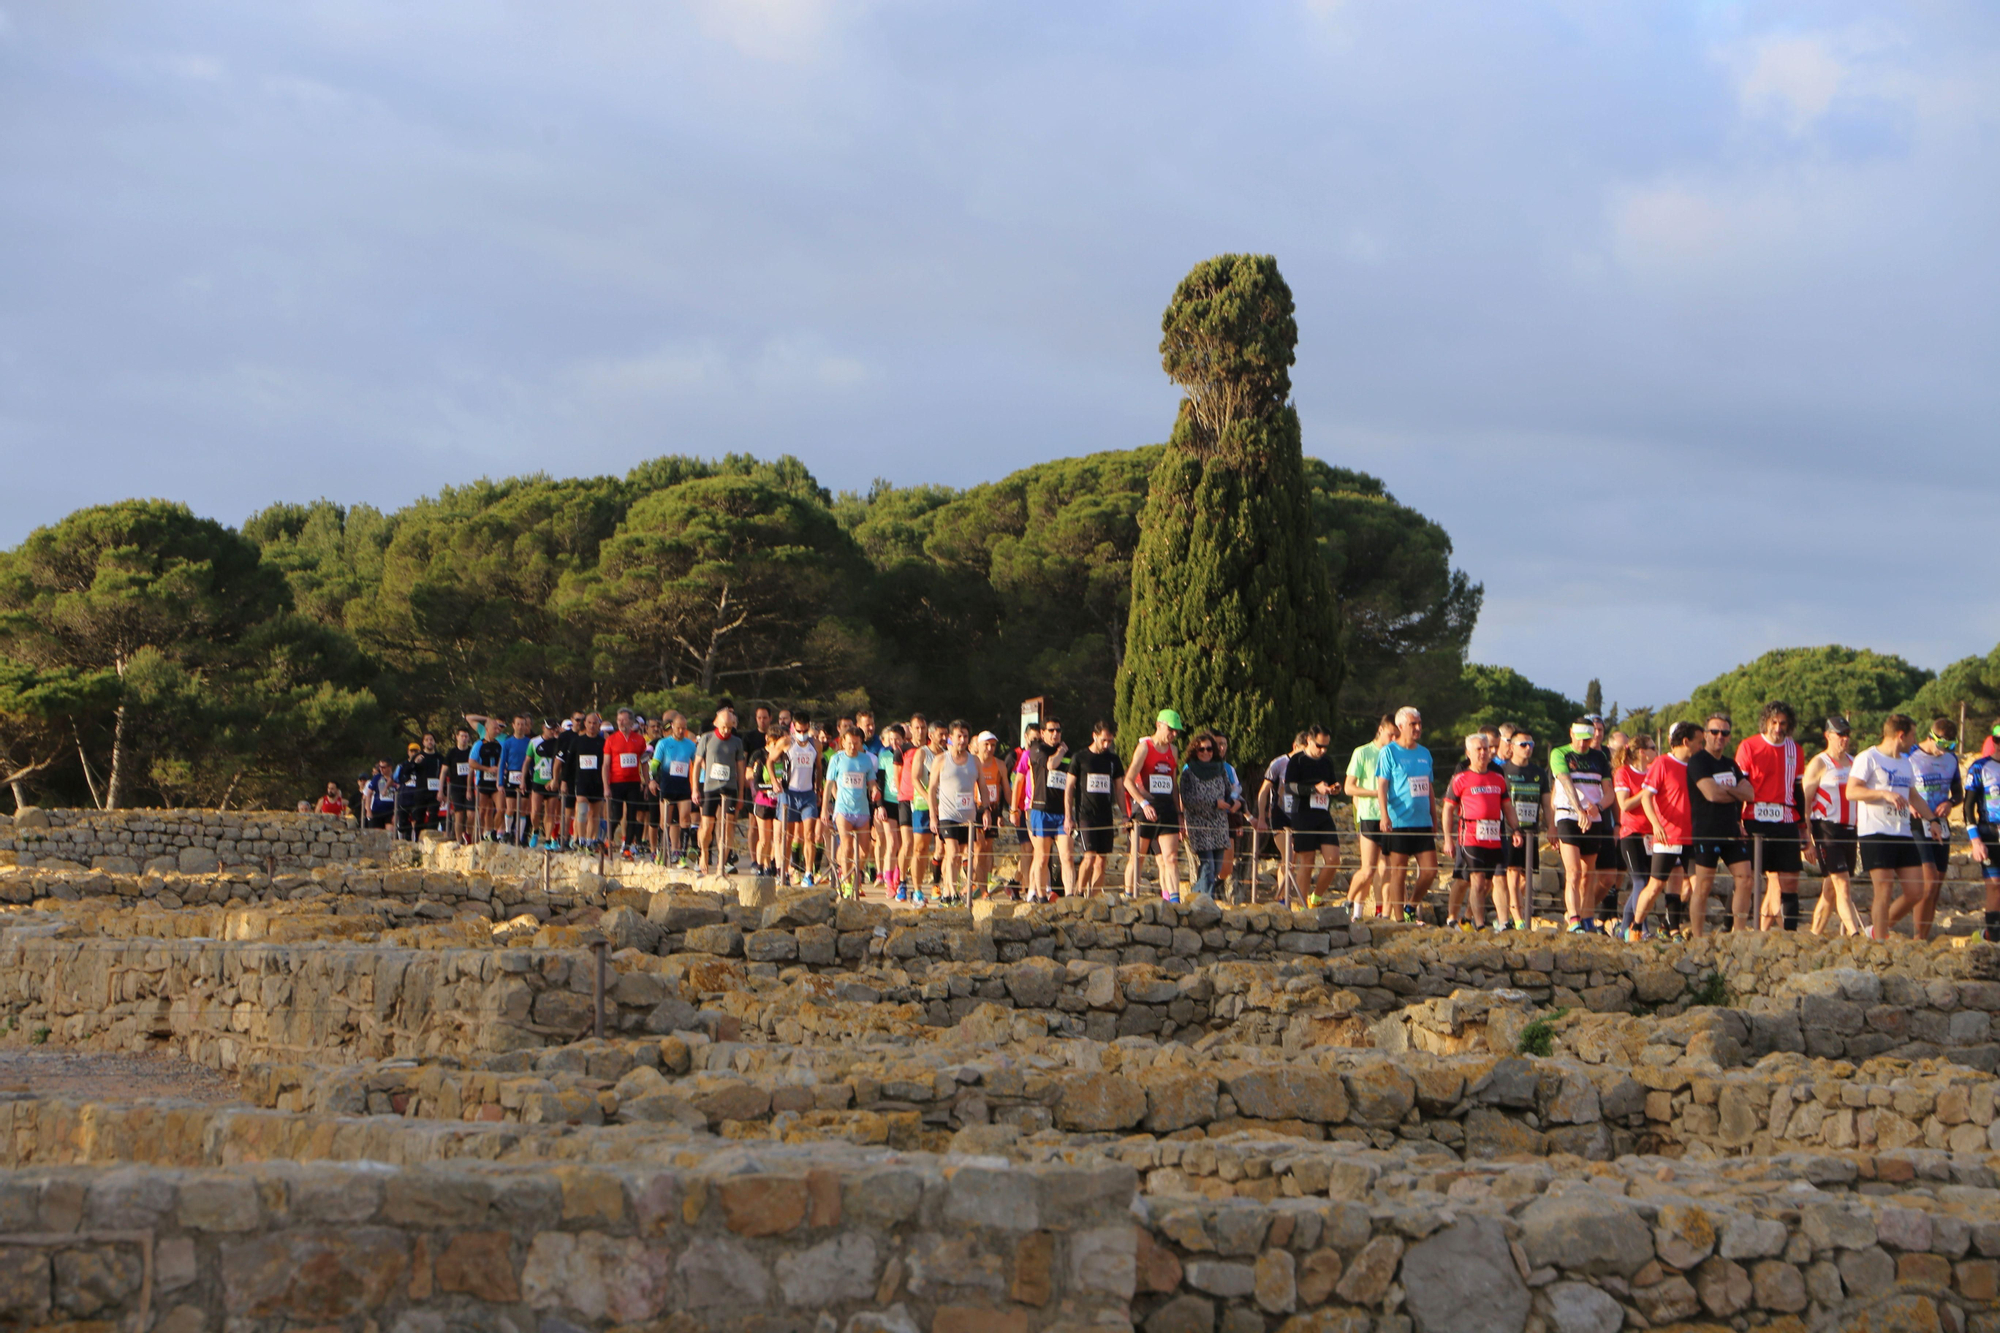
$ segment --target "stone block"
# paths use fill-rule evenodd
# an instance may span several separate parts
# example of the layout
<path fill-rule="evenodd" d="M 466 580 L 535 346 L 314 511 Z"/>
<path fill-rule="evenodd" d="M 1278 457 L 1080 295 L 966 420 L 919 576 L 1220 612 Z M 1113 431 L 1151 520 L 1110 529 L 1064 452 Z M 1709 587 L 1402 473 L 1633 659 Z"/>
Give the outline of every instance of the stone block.
<path fill-rule="evenodd" d="M 1504 1228 L 1497 1219 L 1470 1215 L 1410 1247 L 1403 1256 L 1401 1276 L 1409 1312 L 1427 1333 L 1512 1333 L 1523 1326 L 1530 1311 L 1531 1295 L 1514 1261 Z"/>

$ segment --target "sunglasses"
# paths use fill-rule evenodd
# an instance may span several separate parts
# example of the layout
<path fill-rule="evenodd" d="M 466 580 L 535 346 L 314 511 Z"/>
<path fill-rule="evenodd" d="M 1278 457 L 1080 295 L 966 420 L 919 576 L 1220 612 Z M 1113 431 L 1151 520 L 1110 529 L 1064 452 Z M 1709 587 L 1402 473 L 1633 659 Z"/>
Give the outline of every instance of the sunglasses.
<path fill-rule="evenodd" d="M 1534 748 L 1535 744 L 1532 740 L 1517 740 L 1512 743 L 1517 747 L 1530 749 Z"/>
<path fill-rule="evenodd" d="M 1729 728 L 1724 728 L 1720 729 L 1714 728 L 1708 728 L 1706 734 L 1725 737 L 1732 734 L 1733 729 Z"/>
<path fill-rule="evenodd" d="M 1214 746 L 1207 744 L 1203 744 L 1193 747 L 1195 753 L 1207 753 L 1212 752 Z"/>

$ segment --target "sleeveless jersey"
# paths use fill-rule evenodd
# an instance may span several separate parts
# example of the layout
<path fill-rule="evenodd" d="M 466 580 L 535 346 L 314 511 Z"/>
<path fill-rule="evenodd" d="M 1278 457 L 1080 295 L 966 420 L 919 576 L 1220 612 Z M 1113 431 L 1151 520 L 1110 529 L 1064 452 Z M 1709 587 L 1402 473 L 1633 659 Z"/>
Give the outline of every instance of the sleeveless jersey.
<path fill-rule="evenodd" d="M 1139 751 L 1140 787 L 1149 796 L 1173 796 L 1179 767 L 1174 747 L 1157 745 L 1151 738 L 1141 741 Z"/>
<path fill-rule="evenodd" d="M 1830 824 L 1851 826 L 1854 822 L 1854 813 L 1851 801 L 1846 792 L 1846 786 L 1852 772 L 1853 760 L 1851 755 L 1838 765 L 1830 761 L 1823 767 L 1818 782 L 1813 791 L 1810 812 L 1812 818 Z"/>

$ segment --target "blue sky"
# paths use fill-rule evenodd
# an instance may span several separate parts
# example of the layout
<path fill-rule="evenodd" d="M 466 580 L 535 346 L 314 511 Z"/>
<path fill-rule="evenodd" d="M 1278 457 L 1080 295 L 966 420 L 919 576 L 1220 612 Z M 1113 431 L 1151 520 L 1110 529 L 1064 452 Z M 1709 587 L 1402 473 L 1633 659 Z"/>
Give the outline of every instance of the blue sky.
<path fill-rule="evenodd" d="M 1397 496 L 1443 522 L 1488 598 L 1474 653 L 1577 695 L 1593 674 L 1623 703 L 1660 702 L 1772 646 L 1844 640 L 1937 666 L 2000 639 L 2000 585 L 1968 559 L 1970 532 L 2000 497 L 1994 453 L 2000 296 L 2000 11 L 1972 4 L 1847 5 L 1321 0 L 1282 4 L 612 3 L 0 4 L 0 544 L 77 506 L 136 494 L 169 496 L 231 523 L 276 498 L 399 503 L 480 474 L 618 472 L 659 452 L 799 454 L 829 486 L 984 480 L 1036 460 L 1163 439 L 1176 396 L 1157 366 L 1159 312 L 1190 264 L 1224 250 L 1273 252 L 1297 295 L 1301 336 L 1293 383 L 1309 452 L 1381 475 Z"/>

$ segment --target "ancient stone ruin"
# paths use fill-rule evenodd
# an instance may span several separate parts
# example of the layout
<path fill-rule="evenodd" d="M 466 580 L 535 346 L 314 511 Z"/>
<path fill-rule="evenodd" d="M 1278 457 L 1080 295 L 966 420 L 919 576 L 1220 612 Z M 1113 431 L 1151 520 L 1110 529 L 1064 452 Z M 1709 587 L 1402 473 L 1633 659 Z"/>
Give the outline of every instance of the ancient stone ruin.
<path fill-rule="evenodd" d="M 23 1069 L 0 1101 L 0 1325 L 230 1333 L 778 1329 L 817 1333 L 958 1333 L 1141 1328 L 1151 1333 L 1601 1333 L 1624 1329 L 2000 1330 L 2000 953 L 1965 936 L 1875 944 L 1782 934 L 1638 945 L 1542 932 L 1473 936 L 1350 920 L 1345 909 L 1106 899 L 917 910 L 728 878 L 479 847 L 393 848 L 318 817 L 157 812 L 26 818 L 0 831 L 0 1053 Z M 226 1096 L 64 1091 L 34 1060 L 169 1054 L 228 1079 Z"/>

